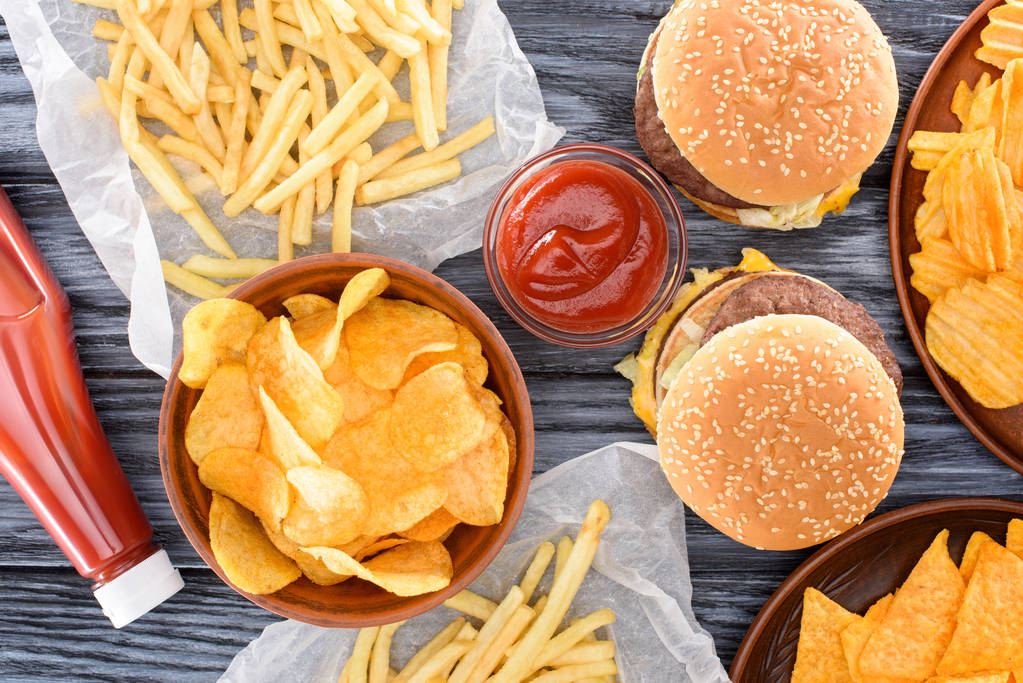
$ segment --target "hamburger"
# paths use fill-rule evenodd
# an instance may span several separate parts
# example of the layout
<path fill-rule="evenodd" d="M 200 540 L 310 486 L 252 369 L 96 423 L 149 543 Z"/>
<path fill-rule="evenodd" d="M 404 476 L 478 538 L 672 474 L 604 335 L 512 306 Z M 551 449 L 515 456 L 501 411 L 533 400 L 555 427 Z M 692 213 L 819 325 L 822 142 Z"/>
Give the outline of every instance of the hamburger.
<path fill-rule="evenodd" d="M 894 62 L 887 40 L 869 14 L 856 0 L 679 0 L 651 36 L 640 65 L 634 111 L 638 139 L 652 165 L 699 207 L 720 219 L 749 226 L 787 230 L 818 226 L 826 212 L 841 213 L 859 187 L 860 177 L 882 151 L 892 130 L 898 107 L 898 88 Z"/>
<path fill-rule="evenodd" d="M 671 307 L 648 332 L 640 351 L 615 367 L 633 382 L 632 408 L 657 439 L 662 469 L 677 494 L 710 524 L 739 541 L 760 549 L 795 549 L 820 543 L 859 523 L 885 497 L 902 459 L 904 421 L 899 399 L 903 375 L 877 323 L 861 305 L 854 304 L 823 282 L 776 266 L 760 252 L 745 249 L 743 261 L 734 268 L 694 271 L 694 281 L 683 286 Z"/>

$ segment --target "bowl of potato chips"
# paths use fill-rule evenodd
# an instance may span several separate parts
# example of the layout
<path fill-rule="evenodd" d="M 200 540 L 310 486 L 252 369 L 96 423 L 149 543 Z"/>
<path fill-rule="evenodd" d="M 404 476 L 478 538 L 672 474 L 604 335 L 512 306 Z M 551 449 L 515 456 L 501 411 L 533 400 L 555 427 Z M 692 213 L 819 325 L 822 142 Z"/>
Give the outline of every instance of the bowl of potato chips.
<path fill-rule="evenodd" d="M 183 320 L 183 347 L 164 394 L 159 428 L 161 469 L 172 508 L 190 543 L 221 578 L 252 602 L 283 616 L 323 626 L 362 627 L 404 620 L 440 604 L 474 580 L 500 551 L 520 515 L 533 469 L 533 422 L 526 386 L 513 355 L 492 323 L 465 296 L 432 274 L 397 260 L 365 254 L 326 254 L 292 261 L 247 281 L 228 297 L 203 301 Z"/>

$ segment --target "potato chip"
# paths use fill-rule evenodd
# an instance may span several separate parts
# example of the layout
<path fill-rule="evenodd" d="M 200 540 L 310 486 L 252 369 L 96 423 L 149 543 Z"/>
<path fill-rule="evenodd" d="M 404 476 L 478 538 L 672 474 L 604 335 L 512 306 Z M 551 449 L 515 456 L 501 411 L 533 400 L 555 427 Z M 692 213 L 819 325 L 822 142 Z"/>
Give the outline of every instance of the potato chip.
<path fill-rule="evenodd" d="M 976 565 L 979 555 L 981 547 L 985 544 L 993 541 L 989 535 L 979 531 L 975 531 L 971 536 L 964 551 L 963 557 L 960 563 L 960 572 L 964 580 L 968 584 Z"/>
<path fill-rule="evenodd" d="M 384 551 L 409 542 L 409 539 L 394 537 L 382 538 L 362 547 L 353 554 L 353 558 L 360 562 L 366 559 L 371 558 Z"/>
<path fill-rule="evenodd" d="M 251 304 L 233 299 L 220 298 L 203 301 L 192 308 L 185 316 L 182 323 L 183 343 L 183 358 L 178 377 L 187 387 L 202 388 L 217 367 L 225 361 L 245 362 L 247 345 L 250 339 L 266 322 L 265 316 Z"/>
<path fill-rule="evenodd" d="M 451 351 L 456 348 L 458 336 L 454 323 L 445 315 L 431 308 L 403 300 L 375 298 L 348 319 L 343 329 L 350 354 L 352 367 L 362 381 L 379 389 L 393 389 L 399 386 L 407 367 L 418 354 L 429 352 Z"/>
<path fill-rule="evenodd" d="M 1007 531 L 1005 547 L 1011 552 L 1023 559 L 1023 519 L 1014 519 L 1009 522 Z"/>
<path fill-rule="evenodd" d="M 1003 270 L 1011 266 L 1013 257 L 1009 218 L 997 161 L 990 150 L 971 150 L 963 154 L 948 167 L 943 188 L 943 205 L 951 241 L 966 261 L 978 268 L 989 271 Z"/>
<path fill-rule="evenodd" d="M 342 336 L 333 364 L 323 371 L 325 379 L 341 396 L 345 409 L 343 424 L 359 421 L 365 416 L 388 407 L 393 403 L 393 391 L 375 388 L 363 382 L 355 373 L 351 366 L 347 344 Z"/>
<path fill-rule="evenodd" d="M 484 441 L 487 415 L 477 400 L 461 366 L 450 362 L 436 365 L 416 376 L 398 390 L 392 406 L 389 432 L 390 440 L 397 453 L 419 471 L 427 473 L 439 470 L 475 448 Z"/>
<path fill-rule="evenodd" d="M 304 441 L 295 428 L 287 419 L 261 386 L 258 391 L 261 405 L 266 419 L 266 433 L 268 437 L 269 453 L 285 471 L 297 466 L 321 464 L 321 460 L 318 454 Z"/>
<path fill-rule="evenodd" d="M 370 515 L 361 533 L 370 536 L 382 536 L 393 532 L 406 530 L 442 506 L 448 494 L 439 475 L 425 476 L 396 453 L 388 437 L 392 411 L 382 410 L 336 432 L 324 452 L 324 460 L 327 465 L 340 469 L 357 481 L 365 491 L 370 501 Z"/>
<path fill-rule="evenodd" d="M 869 680 L 873 677 L 921 680 L 932 676 L 956 626 L 956 618 L 964 592 L 964 583 L 958 569 L 949 556 L 947 548 L 948 530 L 943 530 L 935 539 L 922 556 L 902 586 L 896 593 L 888 611 L 866 643 L 859 659 L 859 667 L 864 680 Z"/>
<path fill-rule="evenodd" d="M 341 471 L 322 465 L 307 465 L 290 468 L 287 472 L 287 481 L 295 488 L 297 496 L 290 512 L 283 522 L 282 530 L 289 538 L 302 545 L 336 545 L 349 542 L 359 537 L 369 514 L 369 499 L 359 483 Z"/>
<path fill-rule="evenodd" d="M 209 515 L 210 542 L 216 560 L 231 582 L 242 591 L 254 594 L 270 594 L 282 588 L 301 576 L 301 571 L 294 561 L 278 550 L 267 537 L 261 525 L 253 514 L 227 497 L 213 492 Z"/>
<path fill-rule="evenodd" d="M 991 127 L 993 145 L 992 150 L 996 146 L 1000 136 L 1000 129 L 1002 118 L 1002 101 L 1001 90 L 1002 84 L 1000 80 L 996 80 L 988 87 L 977 93 L 971 105 L 968 123 L 963 128 L 963 132 L 977 132 Z"/>
<path fill-rule="evenodd" d="M 507 493 L 509 450 L 503 430 L 497 429 L 491 439 L 444 468 L 444 479 L 448 495 L 443 507 L 461 521 L 474 526 L 486 526 L 497 524 L 503 518 L 504 502 Z"/>
<path fill-rule="evenodd" d="M 973 90 L 969 87 L 965 81 L 960 81 L 955 88 L 950 106 L 950 111 L 957 116 L 960 122 L 961 126 L 967 124 L 969 112 L 974 96 Z"/>
<path fill-rule="evenodd" d="M 948 229 L 947 222 L 942 202 L 939 196 L 939 199 L 924 201 L 918 208 L 914 218 L 914 224 L 917 240 L 922 243 L 926 238 L 943 238 L 947 236 Z"/>
<path fill-rule="evenodd" d="M 291 488 L 278 464 L 255 451 L 243 448 L 222 448 L 210 452 L 199 465 L 198 472 L 200 481 L 210 490 L 230 498 L 252 512 L 271 528 L 279 529 L 281 521 L 288 513 L 292 504 Z"/>
<path fill-rule="evenodd" d="M 859 668 L 859 657 L 867 641 L 886 614 L 894 597 L 892 594 L 888 594 L 871 606 L 862 618 L 847 625 L 841 632 L 840 637 L 843 651 L 851 678 L 856 683 L 860 683 L 862 678 Z"/>
<path fill-rule="evenodd" d="M 340 573 L 350 572 L 363 579 L 371 582 L 398 596 L 414 596 L 439 590 L 449 585 L 453 572 L 451 559 L 445 547 L 439 542 L 420 543 L 410 542 L 387 551 L 362 564 L 336 548 L 322 547 L 310 547 L 302 549 L 322 561 L 333 571 Z"/>
<path fill-rule="evenodd" d="M 289 297 L 282 302 L 282 304 L 292 318 L 296 320 L 327 310 L 333 311 L 337 305 L 328 298 L 316 294 L 308 293 L 303 293 Z"/>
<path fill-rule="evenodd" d="M 343 418 L 342 399 L 324 379 L 322 372 L 312 357 L 298 345 L 286 318 L 277 317 L 265 325 L 250 341 L 247 356 L 247 364 L 253 388 L 262 387 L 302 438 L 316 451 L 322 449 Z"/>
<path fill-rule="evenodd" d="M 923 193 L 926 202 L 935 202 L 940 205 L 943 200 L 943 187 L 946 173 L 948 169 L 962 154 L 974 150 L 989 150 L 993 152 L 996 142 L 996 131 L 994 127 L 985 124 L 968 135 L 964 136 L 956 146 L 943 156 L 933 170 L 929 172 L 924 184 Z"/>
<path fill-rule="evenodd" d="M 278 550 L 295 561 L 304 576 L 315 584 L 325 586 L 335 585 L 351 578 L 352 574 L 339 574 L 329 570 L 323 562 L 302 551 L 300 546 L 281 532 L 272 530 L 264 522 L 263 527 L 268 538 Z"/>
<path fill-rule="evenodd" d="M 911 167 L 918 170 L 927 171 L 933 170 L 940 162 L 944 155 L 944 152 L 922 150 L 913 153 L 910 161 Z"/>
<path fill-rule="evenodd" d="M 801 622 L 796 661 L 791 679 L 792 683 L 807 683 L 825 681 L 839 683 L 853 681 L 849 673 L 841 643 L 840 634 L 845 627 L 861 618 L 846 610 L 819 591 L 811 587 L 804 591 Z"/>
<path fill-rule="evenodd" d="M 982 671 L 1000 671 L 1018 667 L 1023 663 L 1023 560 L 996 543 L 987 543 L 981 547 L 976 565 L 963 599 L 954 633 L 936 672 L 944 676 Z"/>
<path fill-rule="evenodd" d="M 473 383 L 481 387 L 488 376 L 488 364 L 482 353 L 482 347 L 480 342 L 469 329 L 459 323 L 455 323 L 457 334 L 457 345 L 453 350 L 444 352 L 430 352 L 421 354 L 413 359 L 406 370 L 401 384 L 405 384 L 413 377 L 434 365 L 444 362 L 455 362 L 462 366 L 468 379 Z"/>
<path fill-rule="evenodd" d="M 950 288 L 962 287 L 970 278 L 983 278 L 987 272 L 977 268 L 963 259 L 952 243 L 946 239 L 926 237 L 922 240 L 922 251 L 909 256 L 910 265 L 913 271 L 910 281 L 912 286 L 932 302 L 939 298 Z"/>
<path fill-rule="evenodd" d="M 1010 672 L 1008 671 L 999 672 L 976 673 L 959 676 L 937 676 L 927 679 L 926 683 L 1005 683 L 1009 680 Z"/>
<path fill-rule="evenodd" d="M 1001 79 L 1003 97 L 1006 103 L 1002 113 L 1001 137 L 998 146 L 998 157 L 1008 165 L 1012 178 L 1016 184 L 1023 184 L 1023 61 L 1014 61 L 1009 63 Z"/>
<path fill-rule="evenodd" d="M 398 532 L 400 536 L 415 541 L 423 542 L 441 540 L 459 523 L 459 519 L 455 517 L 445 508 L 441 507 L 408 529 Z"/>
<path fill-rule="evenodd" d="M 207 381 L 206 386 L 188 420 L 184 436 L 185 448 L 192 460 L 198 465 L 207 453 L 215 449 L 232 446 L 251 450 L 258 447 L 263 429 L 264 418 L 251 391 L 248 374 L 244 365 L 229 360 L 216 368 Z"/>
<path fill-rule="evenodd" d="M 998 5 L 987 13 L 989 24 L 981 32 L 982 46 L 976 50 L 975 57 L 981 61 L 991 64 L 1004 70 L 1012 60 L 1023 56 L 1023 7 L 1012 4 Z"/>

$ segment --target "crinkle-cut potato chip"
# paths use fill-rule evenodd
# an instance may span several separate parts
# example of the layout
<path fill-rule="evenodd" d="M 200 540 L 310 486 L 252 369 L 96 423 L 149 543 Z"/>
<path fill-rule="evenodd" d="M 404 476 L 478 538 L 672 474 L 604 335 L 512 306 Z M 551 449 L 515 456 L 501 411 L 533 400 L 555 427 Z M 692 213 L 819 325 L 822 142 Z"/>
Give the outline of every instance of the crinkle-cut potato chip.
<path fill-rule="evenodd" d="M 954 91 L 950 106 L 950 110 L 959 119 L 961 127 L 967 123 L 970 107 L 974 98 L 974 92 L 965 81 L 959 81 Z"/>
<path fill-rule="evenodd" d="M 260 443 L 264 419 L 250 387 L 248 374 L 243 364 L 231 361 L 222 364 L 213 372 L 188 420 L 184 436 L 185 448 L 192 460 L 198 465 L 211 450 L 228 446 L 251 449 L 256 449 Z"/>
<path fill-rule="evenodd" d="M 872 605 L 861 619 L 848 624 L 841 632 L 840 636 L 842 646 L 850 676 L 855 683 L 860 683 L 862 678 L 859 668 L 859 657 L 867 641 L 886 614 L 894 597 L 892 594 L 887 594 Z"/>
<path fill-rule="evenodd" d="M 389 440 L 389 427 L 392 415 L 390 410 L 382 410 L 339 430 L 328 444 L 323 456 L 325 464 L 343 471 L 362 485 L 370 501 L 370 515 L 361 532 L 368 536 L 382 536 L 409 528 L 442 506 L 448 494 L 439 475 L 425 476 L 396 453 Z"/>
<path fill-rule="evenodd" d="M 1023 559 L 1023 519 L 1014 519 L 1009 522 L 1007 531 L 1005 547 L 1011 552 L 1021 559 Z"/>
<path fill-rule="evenodd" d="M 437 471 L 478 446 L 486 438 L 487 414 L 479 402 L 461 367 L 454 363 L 443 363 L 434 366 L 413 378 L 396 392 L 392 407 L 389 431 L 390 441 L 397 453 L 419 471 L 426 473 Z"/>
<path fill-rule="evenodd" d="M 995 296 L 987 286 L 971 279 L 962 289 L 950 289 L 930 307 L 925 324 L 925 337 L 928 350 L 937 364 L 963 387 L 975 401 L 988 408 L 998 409 L 1023 403 L 1023 331 L 1019 324 L 1016 311 L 1001 304 L 996 309 L 985 305 Z M 1000 298 L 995 301 L 1005 302 Z"/>
<path fill-rule="evenodd" d="M 296 320 L 307 317 L 326 310 L 334 311 L 337 305 L 329 299 L 323 296 L 311 293 L 303 293 L 286 298 L 281 304 L 288 312 L 291 317 Z"/>
<path fill-rule="evenodd" d="M 977 93 L 971 105 L 968 123 L 963 128 L 963 132 L 977 132 L 988 128 L 992 129 L 994 148 L 1000 138 L 1000 129 L 1002 121 L 1003 104 L 1001 92 L 1002 84 L 1000 79 L 994 81 L 991 85 Z"/>
<path fill-rule="evenodd" d="M 941 203 L 943 196 L 943 187 L 946 173 L 950 166 L 959 159 L 962 154 L 976 150 L 994 152 L 996 141 L 996 131 L 994 127 L 986 124 L 985 125 L 969 133 L 952 149 L 944 155 L 935 168 L 928 174 L 924 184 L 923 193 L 925 200 Z"/>
<path fill-rule="evenodd" d="M 253 390 L 262 387 L 303 439 L 316 451 L 321 450 L 342 420 L 343 408 L 341 397 L 325 380 L 322 372 L 312 357 L 298 345 L 286 318 L 277 317 L 266 324 L 248 343 L 247 365 Z"/>
<path fill-rule="evenodd" d="M 305 465 L 316 465 L 322 462 L 319 456 L 302 438 L 288 419 L 280 410 L 261 385 L 258 390 L 260 402 L 266 421 L 266 433 L 268 437 L 269 454 L 276 459 L 280 466 L 286 471 L 294 467 Z"/>
<path fill-rule="evenodd" d="M 1023 57 L 1023 8 L 1016 4 L 1004 4 L 996 7 L 988 12 L 989 25 L 984 28 L 981 33 L 982 46 L 976 50 L 975 55 L 977 59 L 1002 69 L 1006 68 L 1011 60 Z"/>
<path fill-rule="evenodd" d="M 413 359 L 406 370 L 401 384 L 405 384 L 410 379 L 436 364 L 449 361 L 457 363 L 462 366 L 468 379 L 477 386 L 482 386 L 488 375 L 489 369 L 487 361 L 483 356 L 481 342 L 472 333 L 469 329 L 459 323 L 455 323 L 458 339 L 456 347 L 452 351 L 423 353 Z"/>
<path fill-rule="evenodd" d="M 1007 164 L 1012 180 L 1017 184 L 1023 184 L 1023 82 L 1023 60 L 1013 61 L 1008 64 L 1002 77 L 1002 92 L 1005 103 L 1002 114 L 1001 136 L 998 147 L 998 158 Z"/>
<path fill-rule="evenodd" d="M 227 497 L 213 492 L 209 515 L 210 542 L 215 558 L 232 583 L 241 590 L 253 594 L 269 594 L 281 589 L 300 577 L 301 572 L 297 564 L 274 546 L 253 514 Z"/>
<path fill-rule="evenodd" d="M 921 557 L 907 579 L 896 593 L 887 613 L 865 645 L 859 659 L 859 666 L 864 682 L 874 677 L 919 680 L 926 679 L 936 673 L 936 668 L 956 626 L 956 618 L 964 592 L 964 583 L 958 568 L 949 556 L 947 546 L 948 530 L 942 530 Z"/>
<path fill-rule="evenodd" d="M 222 448 L 209 452 L 198 468 L 199 480 L 210 490 L 230 498 L 252 512 L 271 528 L 279 529 L 281 521 L 289 512 L 292 500 L 291 488 L 277 463 L 253 450 L 241 448 Z"/>
<path fill-rule="evenodd" d="M 325 379 L 341 396 L 345 410 L 342 424 L 356 422 L 368 415 L 389 407 L 392 403 L 394 395 L 392 391 L 375 388 L 363 382 L 352 369 L 346 341 L 342 338 L 338 347 L 334 362 L 324 372 Z"/>
<path fill-rule="evenodd" d="M 960 155 L 949 167 L 945 175 L 942 193 L 943 203 L 950 239 L 965 260 L 978 268 L 989 271 L 1006 270 L 1013 263 L 1012 236 L 1008 211 L 997 160 L 991 150 L 970 150 Z M 1013 207 L 1016 195 L 1009 194 Z"/>
<path fill-rule="evenodd" d="M 403 300 L 384 299 L 379 297 L 370 300 L 366 305 L 347 320 L 343 329 L 349 351 L 353 370 L 366 383 L 379 389 L 393 389 L 398 387 L 410 362 L 419 354 L 454 350 L 458 337 L 454 322 L 443 314 L 431 308 Z"/>
<path fill-rule="evenodd" d="M 815 683 L 822 682 L 843 683 L 852 681 L 845 659 L 840 636 L 843 629 L 862 618 L 845 609 L 811 586 L 804 591 L 801 622 L 796 661 L 791 679 L 792 683 Z"/>
<path fill-rule="evenodd" d="M 247 345 L 251 337 L 266 324 L 266 319 L 261 312 L 249 303 L 233 299 L 222 298 L 203 301 L 189 310 L 182 321 L 183 347 L 183 358 L 178 377 L 189 388 L 203 388 L 215 369 L 225 361 L 245 362 Z"/>
<path fill-rule="evenodd" d="M 913 271 L 910 284 L 933 303 L 950 288 L 963 286 L 969 278 L 982 278 L 987 275 L 986 271 L 977 268 L 965 260 L 951 242 L 946 239 L 926 237 L 922 239 L 922 251 L 909 256 L 910 265 Z"/>
<path fill-rule="evenodd" d="M 509 454 L 507 441 L 502 430 L 497 429 L 492 438 L 444 468 L 444 479 L 448 494 L 443 507 L 460 521 L 476 526 L 487 526 L 499 523 L 503 516 L 505 499 L 507 494 Z"/>
<path fill-rule="evenodd" d="M 937 669 L 939 675 L 952 675 L 984 671 L 1001 671 L 1019 667 L 1023 662 L 1023 560 L 996 543 L 988 543 L 981 548 L 975 569 L 966 590 L 955 631 Z"/>
<path fill-rule="evenodd" d="M 300 546 L 281 532 L 271 529 L 264 522 L 263 526 L 264 531 L 269 539 L 277 549 L 295 561 L 304 576 L 312 582 L 318 585 L 325 586 L 335 585 L 351 578 L 352 574 L 340 574 L 330 571 L 323 562 L 302 551 Z"/>
<path fill-rule="evenodd" d="M 914 217 L 914 223 L 917 240 L 922 243 L 926 238 L 943 238 L 947 236 L 948 230 L 946 218 L 942 202 L 940 198 L 936 200 L 927 200 L 919 206 Z"/>
<path fill-rule="evenodd" d="M 964 580 L 968 584 L 975 568 L 980 553 L 981 547 L 987 543 L 994 543 L 995 541 L 989 536 L 983 532 L 979 531 L 975 531 L 969 538 L 960 563 L 960 572 Z"/>
<path fill-rule="evenodd" d="M 384 552 L 361 564 L 350 556 L 335 548 L 323 547 L 310 547 L 302 549 L 322 561 L 333 571 L 340 573 L 350 572 L 399 596 L 406 597 L 437 591 L 449 585 L 453 572 L 451 558 L 443 544 L 436 542 L 419 543 L 410 542 Z"/>
<path fill-rule="evenodd" d="M 291 468 L 287 472 L 287 481 L 295 488 L 297 495 L 290 512 L 282 524 L 282 530 L 289 538 L 302 545 L 337 545 L 350 542 L 360 536 L 369 513 L 369 500 L 361 485 L 342 471 L 322 465 L 309 465 Z"/>
<path fill-rule="evenodd" d="M 400 532 L 399 535 L 410 540 L 423 542 L 441 540 L 459 523 L 458 518 L 454 517 L 446 508 L 441 507 L 408 529 Z"/>

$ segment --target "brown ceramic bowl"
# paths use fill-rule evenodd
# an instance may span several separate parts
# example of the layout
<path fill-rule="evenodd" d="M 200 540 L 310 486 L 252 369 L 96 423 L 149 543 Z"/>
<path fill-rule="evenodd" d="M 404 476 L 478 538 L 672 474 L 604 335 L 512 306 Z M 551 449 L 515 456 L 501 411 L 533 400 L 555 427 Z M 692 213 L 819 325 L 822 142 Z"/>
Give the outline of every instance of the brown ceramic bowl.
<path fill-rule="evenodd" d="M 952 558 L 958 562 L 970 535 L 975 531 L 983 531 L 999 542 L 1004 542 L 1007 523 L 1014 517 L 1023 518 L 1023 502 L 994 498 L 961 498 L 925 502 L 883 514 L 864 523 L 827 544 L 798 567 L 779 587 L 758 613 L 738 649 L 730 670 L 731 679 L 736 683 L 787 683 L 795 663 L 803 593 L 807 587 L 815 587 L 849 610 L 861 614 L 878 599 L 900 586 L 924 551 L 942 529 L 949 529 L 949 547 Z"/>
<path fill-rule="evenodd" d="M 507 540 L 520 515 L 532 475 L 534 444 L 532 413 L 524 379 L 510 350 L 493 324 L 468 298 L 444 281 L 423 270 L 393 259 L 367 254 L 330 254 L 306 257 L 277 267 L 241 284 L 230 296 L 250 302 L 269 317 L 285 314 L 281 302 L 288 297 L 306 291 L 337 299 L 347 281 L 365 268 L 382 267 L 390 274 L 391 284 L 384 296 L 411 300 L 439 310 L 470 329 L 480 340 L 491 370 L 486 385 L 500 396 L 517 435 L 517 456 L 509 481 L 504 517 L 498 525 L 487 527 L 458 526 L 445 543 L 452 557 L 455 572 L 451 584 L 443 590 L 414 597 L 399 597 L 356 578 L 331 587 L 316 586 L 304 577 L 272 595 L 254 595 L 238 591 L 254 603 L 281 616 L 327 627 L 366 627 L 410 618 L 433 608 L 471 583 L 494 559 Z M 159 456 L 164 483 L 176 518 L 197 553 L 226 583 L 231 584 L 212 554 L 208 533 L 209 491 L 200 483 L 195 466 L 185 451 L 183 438 L 186 422 L 201 393 L 187 387 L 176 378 L 182 361 L 179 354 L 164 394 L 159 425 Z"/>
<path fill-rule="evenodd" d="M 927 173 L 911 168 L 907 142 L 915 130 L 944 131 L 959 131 L 959 121 L 948 109 L 955 86 L 962 79 L 972 86 L 983 72 L 989 72 L 993 78 L 1001 76 L 1001 71 L 974 58 L 973 53 L 981 45 L 980 32 L 988 23 L 985 13 L 1003 0 L 985 0 L 953 34 L 936 57 L 924 78 L 908 111 L 898 145 L 892 175 L 889 203 L 889 233 L 891 261 L 898 298 L 911 339 L 930 378 L 946 402 L 965 425 L 984 445 L 1015 470 L 1023 474 L 1023 405 L 1001 410 L 988 409 L 974 402 L 958 383 L 938 367 L 928 352 L 923 332 L 929 305 L 928 300 L 910 286 L 911 268 L 907 258 L 921 249 L 914 230 L 914 216 L 923 199 L 922 190 Z"/>

